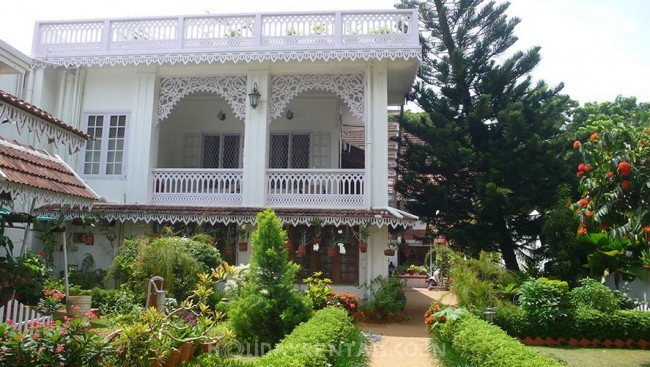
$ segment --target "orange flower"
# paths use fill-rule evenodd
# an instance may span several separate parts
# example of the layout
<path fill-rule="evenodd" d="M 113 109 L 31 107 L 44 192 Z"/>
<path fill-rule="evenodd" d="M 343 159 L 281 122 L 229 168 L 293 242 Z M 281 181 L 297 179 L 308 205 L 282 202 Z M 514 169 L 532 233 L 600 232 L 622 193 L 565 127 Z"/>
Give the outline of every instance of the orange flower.
<path fill-rule="evenodd" d="M 646 233 L 650 233 L 650 225 L 643 227 L 643 231 Z"/>
<path fill-rule="evenodd" d="M 599 226 L 602 231 L 606 231 L 608 229 L 608 225 L 606 224 L 600 224 Z"/>
<path fill-rule="evenodd" d="M 590 139 L 591 141 L 595 141 L 598 137 L 598 133 L 593 133 L 590 137 Z"/>
<path fill-rule="evenodd" d="M 587 216 L 589 217 L 593 217 L 594 213 L 594 212 L 590 210 L 590 211 L 587 212 Z"/>
<path fill-rule="evenodd" d="M 579 202 L 579 203 L 581 207 L 585 207 L 589 204 L 589 200 L 587 199 L 581 199 Z"/>
<path fill-rule="evenodd" d="M 630 189 L 630 181 L 628 180 L 624 180 L 623 182 L 622 180 L 621 186 L 622 188 L 628 190 L 626 189 Z"/>
<path fill-rule="evenodd" d="M 585 171 L 588 172 L 594 169 L 593 168 L 591 165 L 586 165 L 585 167 Z"/>
<path fill-rule="evenodd" d="M 579 140 L 578 142 L 577 139 L 573 144 L 573 148 L 576 149 L 580 148 L 581 144 Z"/>
<path fill-rule="evenodd" d="M 578 168 L 577 168 L 579 172 L 584 172 L 585 170 L 585 165 L 584 163 L 580 163 L 578 166 Z"/>
<path fill-rule="evenodd" d="M 631 171 L 631 167 L 629 163 L 624 161 L 625 162 L 621 162 L 618 164 L 618 168 L 623 176 L 627 176 L 630 175 Z"/>
<path fill-rule="evenodd" d="M 578 229 L 578 234 L 581 235 L 585 235 L 587 232 L 587 228 L 584 226 L 583 226 Z"/>

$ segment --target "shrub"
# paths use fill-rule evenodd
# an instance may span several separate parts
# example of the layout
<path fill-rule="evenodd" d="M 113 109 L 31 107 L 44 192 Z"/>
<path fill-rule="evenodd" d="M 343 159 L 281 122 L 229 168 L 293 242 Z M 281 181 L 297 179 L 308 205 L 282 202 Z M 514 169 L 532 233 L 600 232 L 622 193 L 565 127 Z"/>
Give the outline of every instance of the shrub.
<path fill-rule="evenodd" d="M 583 307 L 605 312 L 611 312 L 619 309 L 619 301 L 615 294 L 606 286 L 590 278 L 585 278 L 580 281 L 581 286 L 574 288 L 571 292 L 571 299 L 575 307 Z"/>
<path fill-rule="evenodd" d="M 520 288 L 519 299 L 519 303 L 521 307 L 530 317 L 541 325 L 556 322 L 566 317 L 570 308 L 570 303 L 568 283 L 564 281 L 550 280 L 543 278 L 524 282 Z"/>
<path fill-rule="evenodd" d="M 304 296 L 295 289 L 294 284 L 299 266 L 288 260 L 288 252 L 283 246 L 286 240 L 286 234 L 282 229 L 282 225 L 279 219 L 270 208 L 257 215 L 257 229 L 252 235 L 253 254 L 250 261 L 248 282 L 244 284 L 239 297 L 231 304 L 228 314 L 231 327 L 237 335 L 239 340 L 245 343 L 267 343 L 274 345 L 297 325 L 310 318 L 312 311 L 312 305 L 308 298 Z"/>
<path fill-rule="evenodd" d="M 550 337 L 555 338 L 561 337 L 567 340 L 571 338 L 580 339 L 584 338 L 591 339 L 596 338 L 600 340 L 631 339 L 636 340 L 647 337 L 650 333 L 650 313 L 638 311 L 627 311 L 601 312 L 593 309 L 579 308 L 570 313 L 562 322 L 542 324 L 536 320 L 530 318 L 522 309 L 515 307 L 497 308 L 495 316 L 495 323 L 512 336 L 534 338 L 538 336 L 542 338 Z"/>
<path fill-rule="evenodd" d="M 318 310 L 326 307 L 328 299 L 330 299 L 334 292 L 330 284 L 333 282 L 327 278 L 322 278 L 322 272 L 315 272 L 314 274 L 306 279 L 305 282 L 308 286 L 307 295 L 311 301 L 313 306 L 313 310 Z"/>
<path fill-rule="evenodd" d="M 92 307 L 97 308 L 105 315 L 128 314 L 139 308 L 134 294 L 131 290 L 125 288 L 121 290 L 111 289 L 105 289 L 95 288 L 91 290 L 92 302 Z"/>
<path fill-rule="evenodd" d="M 192 241 L 188 241 L 185 250 L 201 264 L 203 268 L 203 271 L 208 271 L 220 265 L 222 260 L 219 251 L 213 246 L 208 243 L 201 241 L 195 239 L 196 235 Z"/>
<path fill-rule="evenodd" d="M 350 319 L 342 308 L 334 307 L 328 307 L 315 313 L 311 319 L 297 327 L 270 352 L 256 362 L 256 366 L 263 367 L 301 367 L 308 366 L 312 367 L 329 366 L 336 360 L 338 354 L 347 352 L 343 349 L 338 349 L 355 328 Z"/>
<path fill-rule="evenodd" d="M 372 320 L 386 320 L 404 317 L 403 313 L 406 302 L 406 298 L 404 294 L 404 281 L 396 277 L 390 277 L 386 278 L 379 276 L 371 282 L 370 287 L 371 292 L 370 297 L 366 297 L 362 303 L 362 308 L 367 317 Z"/>
<path fill-rule="evenodd" d="M 361 309 L 361 303 L 357 295 L 345 292 L 346 293 L 340 293 L 334 292 L 330 298 L 327 302 L 328 306 L 336 307 L 340 307 L 346 310 L 349 316 L 350 316 L 356 320 L 359 320 L 363 318 L 365 314 Z"/>
<path fill-rule="evenodd" d="M 454 259 L 454 265 L 451 269 L 451 275 L 458 306 L 467 308 L 474 311 L 480 310 L 482 312 L 486 307 L 498 305 L 504 301 L 511 299 L 512 295 L 507 290 L 511 290 L 516 288 L 516 277 L 499 263 L 499 255 L 495 253 L 490 253 L 482 252 L 478 259 L 471 258 L 467 259 L 457 256 Z"/>
<path fill-rule="evenodd" d="M 450 319 L 445 326 L 450 330 L 442 340 L 438 339 L 433 333 L 435 343 L 446 342 L 451 348 L 453 353 L 462 359 L 465 364 L 478 367 L 515 367 L 531 367 L 560 366 L 560 364 L 548 357 L 539 354 L 522 344 L 517 340 L 509 336 L 497 326 L 488 323 L 467 312 L 456 312 L 454 320 Z M 442 356 L 443 362 L 447 359 Z M 438 351 L 444 351 L 440 347 Z"/>

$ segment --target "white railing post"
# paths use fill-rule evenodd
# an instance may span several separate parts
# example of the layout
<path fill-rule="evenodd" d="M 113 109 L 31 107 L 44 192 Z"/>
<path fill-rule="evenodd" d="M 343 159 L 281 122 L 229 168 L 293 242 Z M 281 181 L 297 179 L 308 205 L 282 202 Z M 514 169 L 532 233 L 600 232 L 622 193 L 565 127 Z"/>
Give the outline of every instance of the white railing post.
<path fill-rule="evenodd" d="M 343 23 L 342 16 L 341 12 L 336 12 L 335 15 L 334 42 L 335 46 L 342 46 L 343 44 Z"/>
<path fill-rule="evenodd" d="M 109 44 L 111 41 L 111 20 L 108 19 L 104 21 L 104 24 L 102 29 L 101 50 L 107 52 L 109 51 L 110 47 L 109 48 Z"/>
<path fill-rule="evenodd" d="M 256 14 L 255 17 L 254 26 L 252 31 L 253 35 L 253 45 L 256 47 L 261 47 L 262 43 L 263 33 L 262 14 Z"/>
<path fill-rule="evenodd" d="M 176 48 L 180 50 L 184 48 L 185 34 L 185 19 L 183 16 L 179 16 L 177 20 L 176 39 Z"/>

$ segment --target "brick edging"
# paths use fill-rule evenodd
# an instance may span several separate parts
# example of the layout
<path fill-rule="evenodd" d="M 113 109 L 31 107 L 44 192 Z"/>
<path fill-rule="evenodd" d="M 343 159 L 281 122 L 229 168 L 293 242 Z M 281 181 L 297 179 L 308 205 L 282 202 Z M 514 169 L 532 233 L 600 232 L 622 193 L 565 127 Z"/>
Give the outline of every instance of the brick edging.
<path fill-rule="evenodd" d="M 556 346 L 567 345 L 577 347 L 595 347 L 616 348 L 620 349 L 624 348 L 629 349 L 650 349 L 650 341 L 643 339 L 636 340 L 630 339 L 625 340 L 617 339 L 614 340 L 606 339 L 602 341 L 597 338 L 591 339 L 584 338 L 578 339 L 573 338 L 565 339 L 561 337 L 556 339 L 550 337 L 542 338 L 538 336 L 534 338 L 528 337 L 516 337 L 519 341 L 526 345 L 533 346 L 547 346 L 551 347 Z"/>

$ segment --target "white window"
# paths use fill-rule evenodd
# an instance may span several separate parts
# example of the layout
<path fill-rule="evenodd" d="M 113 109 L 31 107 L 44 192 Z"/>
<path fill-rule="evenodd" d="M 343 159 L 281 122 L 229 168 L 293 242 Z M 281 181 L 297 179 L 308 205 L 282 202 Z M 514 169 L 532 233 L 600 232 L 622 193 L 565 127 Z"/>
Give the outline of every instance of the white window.
<path fill-rule="evenodd" d="M 84 175 L 112 176 L 122 176 L 126 173 L 124 168 L 125 160 L 125 143 L 128 114 L 88 114 L 85 119 L 86 123 L 86 131 L 94 140 L 87 141 L 86 146 L 85 153 L 82 159 L 82 171 Z"/>
<path fill-rule="evenodd" d="M 269 168 L 309 168 L 310 164 L 310 134 L 271 134 L 270 143 Z"/>

